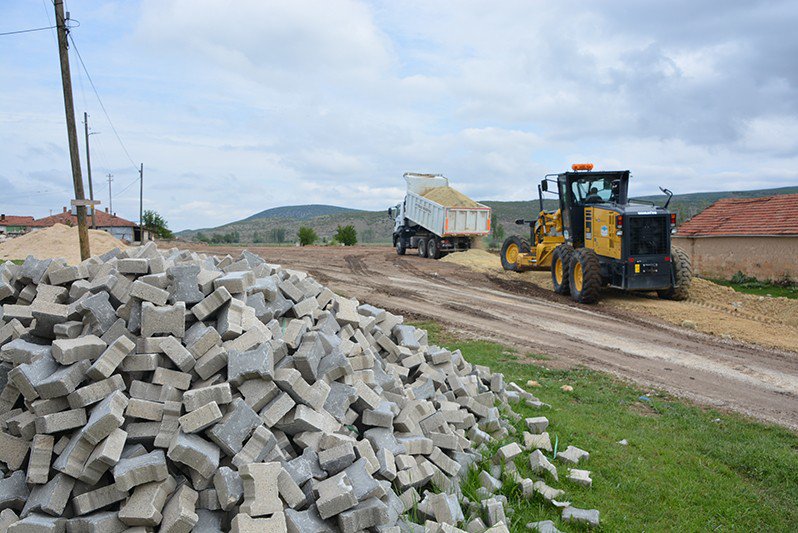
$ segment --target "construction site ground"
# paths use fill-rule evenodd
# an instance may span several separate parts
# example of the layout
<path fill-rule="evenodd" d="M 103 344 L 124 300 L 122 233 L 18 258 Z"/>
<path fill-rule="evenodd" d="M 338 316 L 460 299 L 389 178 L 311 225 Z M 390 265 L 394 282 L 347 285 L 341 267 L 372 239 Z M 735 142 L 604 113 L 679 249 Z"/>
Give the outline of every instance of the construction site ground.
<path fill-rule="evenodd" d="M 725 288 L 698 279 L 693 301 L 673 302 L 608 290 L 601 305 L 580 305 L 550 291 L 546 272 L 530 272 L 522 274 L 501 271 L 496 255 L 494 268 L 486 258 L 487 252 L 471 253 L 441 261 L 420 258 L 411 251 L 399 257 L 391 247 L 358 246 L 354 247 L 248 248 L 269 261 L 309 272 L 336 292 L 421 320 L 433 320 L 462 336 L 490 340 L 512 347 L 535 363 L 560 368 L 587 366 L 706 405 L 738 412 L 798 431 L 798 303 L 725 292 Z M 240 254 L 241 247 L 204 246 L 181 243 L 181 247 L 217 254 Z"/>

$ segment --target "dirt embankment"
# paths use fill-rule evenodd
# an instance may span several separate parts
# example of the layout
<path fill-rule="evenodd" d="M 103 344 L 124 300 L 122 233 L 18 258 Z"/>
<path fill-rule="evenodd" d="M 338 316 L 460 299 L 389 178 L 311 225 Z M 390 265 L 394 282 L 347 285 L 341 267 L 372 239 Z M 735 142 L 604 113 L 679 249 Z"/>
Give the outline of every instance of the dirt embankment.
<path fill-rule="evenodd" d="M 4 260 L 17 259 L 25 259 L 29 254 L 41 259 L 50 258 L 62 258 L 72 265 L 81 263 L 78 233 L 78 228 L 57 224 L 51 227 L 35 231 L 6 241 L 0 245 L 0 259 Z M 90 251 L 92 255 L 100 255 L 116 248 L 125 249 L 126 245 L 105 231 L 95 230 L 89 230 Z"/>
<path fill-rule="evenodd" d="M 742 293 L 697 277 L 693 282 L 689 300 L 681 302 L 662 300 L 651 294 L 626 293 L 611 289 L 605 290 L 599 306 L 610 309 L 619 308 L 635 313 L 640 312 L 662 319 L 673 324 L 694 328 L 702 332 L 725 338 L 798 352 L 798 300 L 757 296 Z M 503 270 L 498 256 L 482 250 L 471 250 L 467 252 L 451 254 L 441 260 L 457 264 L 497 277 L 513 280 L 522 280 L 548 290 L 552 289 L 550 271 L 508 272 Z"/>

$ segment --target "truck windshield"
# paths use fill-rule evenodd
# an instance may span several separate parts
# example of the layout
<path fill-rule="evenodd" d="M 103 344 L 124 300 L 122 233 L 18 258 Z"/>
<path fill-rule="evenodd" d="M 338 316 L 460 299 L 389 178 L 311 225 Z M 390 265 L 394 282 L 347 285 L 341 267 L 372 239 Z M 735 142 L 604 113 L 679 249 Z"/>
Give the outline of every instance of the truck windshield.
<path fill-rule="evenodd" d="M 613 180 L 609 178 L 583 178 L 572 182 L 572 191 L 575 203 L 580 204 L 590 204 L 617 201 L 612 189 Z"/>

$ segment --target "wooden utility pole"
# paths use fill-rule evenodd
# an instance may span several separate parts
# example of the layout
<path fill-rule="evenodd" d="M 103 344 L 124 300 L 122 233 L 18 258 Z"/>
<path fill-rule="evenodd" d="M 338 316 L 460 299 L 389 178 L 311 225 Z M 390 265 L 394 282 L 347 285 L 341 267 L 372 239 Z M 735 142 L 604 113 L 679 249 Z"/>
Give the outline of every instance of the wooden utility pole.
<path fill-rule="evenodd" d="M 109 212 L 112 216 L 113 214 L 112 201 L 112 188 L 111 184 L 113 180 L 113 176 L 110 172 L 107 175 L 109 194 Z"/>
<path fill-rule="evenodd" d="M 91 210 L 91 225 L 93 229 L 96 229 L 95 207 L 94 202 L 93 188 L 91 171 L 90 154 L 89 139 L 88 116 L 86 112 L 84 112 L 85 140 L 87 164 L 87 176 L 89 188 L 90 200 L 92 201 Z"/>
<path fill-rule="evenodd" d="M 55 15 L 56 21 L 62 82 L 71 164 L 76 203 L 81 260 L 87 260 L 90 256 L 90 248 L 86 216 L 86 206 L 79 203 L 85 201 L 81 170 L 79 159 L 79 150 L 77 138 L 69 61 L 67 36 L 68 32 L 64 11 L 63 0 L 54 0 Z"/>
<path fill-rule="evenodd" d="M 143 163 L 141 163 L 140 170 L 140 228 L 139 226 L 140 232 L 140 243 L 143 244 L 144 242 L 143 212 Z"/>

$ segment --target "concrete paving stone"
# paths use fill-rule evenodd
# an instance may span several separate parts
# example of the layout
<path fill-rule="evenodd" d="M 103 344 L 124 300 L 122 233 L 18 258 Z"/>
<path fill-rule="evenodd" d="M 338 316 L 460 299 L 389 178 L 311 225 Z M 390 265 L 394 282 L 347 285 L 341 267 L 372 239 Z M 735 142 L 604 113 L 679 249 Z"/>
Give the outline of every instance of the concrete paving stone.
<path fill-rule="evenodd" d="M 202 321 L 207 319 L 216 312 L 223 306 L 233 298 L 230 293 L 224 286 L 216 289 L 202 300 L 190 309 L 197 319 Z"/>
<path fill-rule="evenodd" d="M 37 417 L 35 424 L 36 429 L 36 433 L 47 434 L 57 433 L 86 425 L 87 420 L 85 409 L 74 409 Z"/>
<path fill-rule="evenodd" d="M 342 422 L 351 404 L 358 398 L 356 389 L 343 383 L 333 381 L 330 385 L 330 392 L 323 406 L 323 408 L 340 422 Z"/>
<path fill-rule="evenodd" d="M 287 346 L 293 350 L 297 349 L 301 341 L 302 337 L 308 330 L 308 325 L 304 320 L 296 319 L 291 319 L 283 332 L 283 339 Z"/>
<path fill-rule="evenodd" d="M 168 450 L 167 455 L 171 460 L 177 462 L 187 465 L 204 477 L 210 478 L 218 467 L 219 463 L 220 453 L 219 447 L 197 435 L 179 432 L 173 440 Z"/>
<path fill-rule="evenodd" d="M 220 277 L 216 278 L 213 283 L 215 289 L 224 288 L 231 294 L 246 293 L 255 282 L 255 276 L 251 271 L 247 270 L 248 271 L 235 271 L 229 272 Z"/>
<path fill-rule="evenodd" d="M 188 372 L 196 365 L 196 360 L 192 354 L 179 340 L 172 336 L 167 336 L 161 343 L 161 348 L 167 357 L 183 372 Z"/>
<path fill-rule="evenodd" d="M 372 428 L 365 431 L 363 435 L 372 445 L 373 448 L 377 450 L 384 448 L 389 449 L 395 456 L 406 453 L 405 446 L 397 440 L 392 431 L 387 428 Z"/>
<path fill-rule="evenodd" d="M 197 512 L 201 509 L 213 511 L 217 511 L 221 510 L 216 490 L 211 488 L 211 489 L 199 490 L 199 497 L 197 505 Z"/>
<path fill-rule="evenodd" d="M 241 352 L 232 349 L 228 354 L 227 367 L 228 381 L 237 386 L 247 380 L 261 378 L 259 379 L 270 378 L 274 375 L 274 364 L 271 344 L 264 343 L 252 350 Z"/>
<path fill-rule="evenodd" d="M 253 430 L 263 423 L 260 417 L 240 398 L 235 398 L 220 421 L 206 431 L 207 436 L 220 447 L 223 452 L 232 457 L 242 449 L 244 441 L 248 439 Z"/>
<path fill-rule="evenodd" d="M 32 514 L 8 526 L 7 533 L 64 533 L 67 520 L 62 518 L 37 514 Z"/>
<path fill-rule="evenodd" d="M 187 485 L 183 485 L 178 488 L 165 505 L 163 511 L 163 518 L 159 531 L 163 533 L 190 533 L 198 522 L 199 518 L 195 511 L 198 498 L 198 493 Z"/>
<path fill-rule="evenodd" d="M 485 511 L 486 519 L 486 524 L 491 527 L 501 524 L 506 524 L 507 520 L 504 505 L 498 498 L 490 498 L 483 501 L 482 504 Z"/>
<path fill-rule="evenodd" d="M 351 480 L 348 477 L 345 472 L 341 473 L 322 481 L 317 484 L 314 490 L 317 497 L 316 504 L 318 511 L 320 517 L 325 520 L 341 513 L 357 505 L 358 501 L 355 495 Z"/>
<path fill-rule="evenodd" d="M 26 475 L 24 479 L 27 483 L 40 485 L 48 482 L 55 438 L 50 435 L 36 434 L 31 443 L 31 452 Z M 0 501 L 0 509 L 5 507 Z M 0 494 L 5 492 L 1 487 Z M 22 472 L 14 472 L 17 474 Z M 1 486 L 3 481 L 0 481 Z"/>
<path fill-rule="evenodd" d="M 194 371 L 203 379 L 207 379 L 224 368 L 227 364 L 228 356 L 226 349 L 220 346 L 214 346 L 205 353 L 195 364 Z"/>
<path fill-rule="evenodd" d="M 287 529 L 284 512 L 280 511 L 267 518 L 254 518 L 246 514 L 240 513 L 236 515 L 231 522 L 231 533 L 285 533 Z"/>
<path fill-rule="evenodd" d="M 182 405 L 180 401 L 170 400 L 164 400 L 164 413 L 156 436 L 154 440 L 154 446 L 166 449 L 170 447 L 175 437 L 179 432 L 179 418 L 182 412 Z"/>
<path fill-rule="evenodd" d="M 175 303 L 181 301 L 189 305 L 200 302 L 205 296 L 199 288 L 199 281 L 200 267 L 196 265 L 183 264 L 185 265 L 175 265 L 168 268 L 167 273 L 170 283 L 168 287 L 170 303 Z"/>
<path fill-rule="evenodd" d="M 218 313 L 217 318 L 216 328 L 221 336 L 223 341 L 233 340 L 243 334 L 244 317 L 247 308 L 246 303 L 234 297 L 221 308 Z"/>
<path fill-rule="evenodd" d="M 360 502 L 370 498 L 382 496 L 382 486 L 370 475 L 369 470 L 368 463 L 365 458 L 360 458 L 344 470 L 352 483 L 355 496 Z"/>
<path fill-rule="evenodd" d="M 249 379 L 244 381 L 237 386 L 238 391 L 243 395 L 246 402 L 254 411 L 259 411 L 280 394 L 280 391 L 271 379 Z"/>
<path fill-rule="evenodd" d="M 357 459 L 364 459 L 366 462 L 367 471 L 370 476 L 374 474 L 380 469 L 380 464 L 372 447 L 370 442 L 366 440 L 359 440 L 354 443 L 354 447 Z"/>
<path fill-rule="evenodd" d="M 569 464 L 578 464 L 581 460 L 585 460 L 589 459 L 589 453 L 586 451 L 581 449 L 574 446 L 568 446 L 567 449 L 557 454 L 557 458 L 563 462 Z"/>
<path fill-rule="evenodd" d="M 494 457 L 494 462 L 499 463 L 507 463 L 511 461 L 522 453 L 522 448 L 515 442 L 513 442 L 501 447 L 497 452 Z"/>
<path fill-rule="evenodd" d="M 15 409 L 4 414 L 6 426 L 8 430 L 12 435 L 20 437 L 27 441 L 32 440 L 35 433 L 35 421 L 37 417 L 32 412 L 19 409 Z"/>
<path fill-rule="evenodd" d="M 185 372 L 181 372 L 162 367 L 155 368 L 152 378 L 152 384 L 162 385 L 164 388 L 169 387 L 182 391 L 188 390 L 191 387 L 192 375 Z"/>
<path fill-rule="evenodd" d="M 232 391 L 229 383 L 222 383 L 216 385 L 185 391 L 183 395 L 183 405 L 186 411 L 190 412 L 195 410 L 210 402 L 214 402 L 221 406 L 232 402 Z"/>
<path fill-rule="evenodd" d="M 185 302 L 179 302 L 170 306 L 156 306 L 149 302 L 142 302 L 142 311 L 141 334 L 145 337 L 150 337 L 161 334 L 172 335 L 178 338 L 182 338 L 185 333 Z"/>
<path fill-rule="evenodd" d="M 548 432 L 544 432 L 539 435 L 535 435 L 528 432 L 523 432 L 524 444 L 524 448 L 528 450 L 533 449 L 539 449 L 551 452 L 553 451 L 553 449 Z"/>
<path fill-rule="evenodd" d="M 543 454 L 540 450 L 535 450 L 530 455 L 530 467 L 532 472 L 539 474 L 548 473 L 556 482 L 558 479 L 558 474 L 556 468 Z"/>
<path fill-rule="evenodd" d="M 429 460 L 432 462 L 445 473 L 450 476 L 453 477 L 457 476 L 460 471 L 460 464 L 448 456 L 439 448 L 435 447 L 429 456 Z"/>
<path fill-rule="evenodd" d="M 29 364 L 41 358 L 51 358 L 52 352 L 51 346 L 32 343 L 22 338 L 18 338 L 3 345 L 0 349 L 0 361 L 4 361 L 16 365 L 25 364 Z"/>
<path fill-rule="evenodd" d="M 72 492 L 75 482 L 71 477 L 59 472 L 45 485 L 35 485 L 31 490 L 30 494 L 20 515 L 23 519 L 32 513 L 41 512 L 54 516 L 59 516 L 63 513 Z"/>
<path fill-rule="evenodd" d="M 83 515 L 88 514 L 123 500 L 127 498 L 129 492 L 119 490 L 114 483 L 76 496 L 72 500 L 72 506 L 76 515 Z"/>
<path fill-rule="evenodd" d="M 31 255 L 28 255 L 16 274 L 17 280 L 24 283 L 31 283 L 35 285 L 42 283 L 42 280 L 50 267 L 53 263 L 53 259 L 46 259 L 40 260 Z"/>
<path fill-rule="evenodd" d="M 99 357 L 107 348 L 107 344 L 98 337 L 94 335 L 89 335 L 75 339 L 58 339 L 53 341 L 52 350 L 53 358 L 59 363 L 63 365 L 68 365 L 84 359 L 93 361 Z"/>
<path fill-rule="evenodd" d="M 277 283 L 278 287 L 284 295 L 295 303 L 301 301 L 305 296 L 303 292 L 293 283 L 287 280 L 284 280 Z"/>
<path fill-rule="evenodd" d="M 337 522 L 340 529 L 343 533 L 353 533 L 375 527 L 387 521 L 388 513 L 387 506 L 377 498 L 370 498 L 354 507 L 339 514 L 337 518 Z"/>
<path fill-rule="evenodd" d="M 150 302 L 157 306 L 162 306 L 167 303 L 169 296 L 169 292 L 139 280 L 135 280 L 130 287 L 130 296 L 141 300 Z"/>
<path fill-rule="evenodd" d="M 9 476 L 0 480 L 0 509 L 12 509 L 18 512 L 22 510 L 29 496 L 29 490 L 26 484 L 26 475 L 21 471 L 15 471 Z"/>
<path fill-rule="evenodd" d="M 398 344 L 412 350 L 416 350 L 420 348 L 420 345 L 415 335 L 415 327 L 400 324 L 395 326 L 392 331 L 392 333 L 397 340 Z"/>
<path fill-rule="evenodd" d="M 39 303 L 33 302 L 31 313 L 32 317 L 35 321 L 31 333 L 36 336 L 45 339 L 55 339 L 56 335 L 54 331 L 54 326 L 68 322 L 70 313 L 68 306 L 63 304 L 48 302 Z"/>
<path fill-rule="evenodd" d="M 306 431 L 320 431 L 328 433 L 332 433 L 336 431 L 341 427 L 340 423 L 327 413 L 322 411 L 320 412 L 302 404 L 297 404 L 275 427 L 289 435 L 294 435 Z"/>
<path fill-rule="evenodd" d="M 4 348 L 21 337 L 26 331 L 24 327 L 18 319 L 10 319 L 8 323 L 4 324 L 0 323 L 0 344 Z M 18 362 L 13 360 L 9 360 L 4 354 L 3 350 L 0 348 L 0 359 L 13 363 L 28 362 L 23 360 Z M 36 350 L 46 351 L 49 355 L 51 351 L 50 346 L 42 346 Z M 28 355 L 24 352 L 17 352 L 26 355 Z M 22 342 L 28 342 L 23 340 Z"/>
<path fill-rule="evenodd" d="M 100 443 L 93 450 L 86 461 L 82 471 L 78 478 L 82 482 L 92 485 L 96 484 L 99 480 L 108 470 L 119 462 L 129 433 L 119 428 L 114 431 Z"/>
<path fill-rule="evenodd" d="M 187 433 L 197 433 L 211 426 L 221 420 L 223 415 L 216 402 L 210 402 L 195 410 L 181 416 L 178 420 L 182 432 Z"/>
<path fill-rule="evenodd" d="M 278 496 L 278 486 L 276 480 L 282 468 L 280 464 L 275 462 L 267 463 L 254 463 L 242 465 L 239 470 L 243 484 L 244 494 L 244 500 L 240 507 L 241 512 L 253 517 L 269 515 L 275 513 L 282 512 L 282 504 Z"/>
<path fill-rule="evenodd" d="M 124 423 L 124 413 L 128 403 L 128 399 L 122 391 L 115 391 L 91 409 L 91 414 L 88 421 L 85 425 L 83 438 L 91 444 L 96 445 Z"/>
<path fill-rule="evenodd" d="M 32 309 L 30 305 L 6 304 L 3 306 L 4 310 L 4 320 L 9 321 L 16 320 L 23 326 L 26 328 L 30 327 L 33 320 Z"/>
<path fill-rule="evenodd" d="M 109 301 L 109 294 L 106 292 L 100 292 L 82 300 L 77 306 L 77 310 L 90 320 L 89 321 L 96 329 L 100 335 L 104 334 L 116 321 L 118 317 L 114 308 Z M 114 285 L 122 285 L 119 281 Z"/>
<path fill-rule="evenodd" d="M 117 268 L 121 274 L 130 274 L 143 275 L 149 273 L 149 261 L 145 258 L 122 258 L 117 263 Z"/>
<path fill-rule="evenodd" d="M 154 384 L 137 380 L 133 380 L 130 385 L 130 389 L 129 393 L 131 398 L 137 398 L 152 401 L 160 401 L 161 392 L 163 387 L 159 385 Z"/>
<path fill-rule="evenodd" d="M 356 458 L 352 442 L 346 442 L 329 449 L 320 451 L 318 454 L 319 464 L 328 474 L 333 475 L 342 471 L 353 463 Z"/>
<path fill-rule="evenodd" d="M 319 307 L 318 302 L 314 296 L 310 297 L 307 297 L 298 302 L 293 305 L 292 309 L 293 313 L 297 318 L 301 318 L 307 316 L 311 316 Z"/>
<path fill-rule="evenodd" d="M 279 473 L 277 478 L 278 492 L 281 498 L 290 509 L 297 509 L 304 506 L 306 502 L 306 496 L 300 487 L 283 467 Z"/>
<path fill-rule="evenodd" d="M 533 483 L 534 491 L 539 494 L 547 501 L 552 501 L 562 497 L 566 493 L 562 490 L 553 488 L 549 486 L 543 481 L 537 481 Z"/>
<path fill-rule="evenodd" d="M 536 417 L 526 418 L 525 421 L 526 426 L 530 433 L 535 434 L 541 434 L 546 431 L 549 423 L 548 419 L 542 416 L 540 417 Z"/>
<path fill-rule="evenodd" d="M 62 452 L 56 453 L 59 447 L 57 442 L 53 452 L 58 454 L 57 458 L 53 463 L 53 469 L 75 478 L 81 475 L 84 465 L 94 448 L 90 443 L 83 438 L 83 430 L 73 432 Z M 0 455 L 9 443 L 4 443 L 0 438 Z"/>
<path fill-rule="evenodd" d="M 305 510 L 301 511 L 290 509 L 285 509 L 285 514 L 287 529 L 288 533 L 330 533 L 336 530 L 336 526 L 331 520 L 322 520 L 315 505 L 314 505 Z"/>
<path fill-rule="evenodd" d="M 67 366 L 62 366 L 48 376 L 43 378 L 35 384 L 35 389 L 41 399 L 51 399 L 66 396 L 74 391 L 77 387 L 86 377 L 86 373 L 91 363 L 84 359 Z"/>
<path fill-rule="evenodd" d="M 168 476 L 163 481 L 152 482 L 137 486 L 130 497 L 120 508 L 118 515 L 120 521 L 131 527 L 139 526 L 152 527 L 159 525 L 163 517 L 162 512 L 168 498 L 174 491 L 177 485 L 174 477 Z"/>
<path fill-rule="evenodd" d="M 121 490 L 128 491 L 134 487 L 155 481 L 162 481 L 166 479 L 168 475 L 166 460 L 163 450 L 158 449 L 141 456 L 121 459 L 113 468 L 113 476 L 117 486 Z"/>
<path fill-rule="evenodd" d="M 356 302 L 336 295 L 333 301 L 333 310 L 335 313 L 336 319 L 342 326 L 349 325 L 355 327 L 359 326 L 360 316 L 357 310 L 357 306 Z"/>
<path fill-rule="evenodd" d="M 598 527 L 600 523 L 600 514 L 598 510 L 593 509 L 587 510 L 569 506 L 564 509 L 562 513 L 562 520 L 565 522 L 584 525 L 591 527 Z"/>
<path fill-rule="evenodd" d="M 297 350 L 294 354 L 294 363 L 296 368 L 305 380 L 310 383 L 316 381 L 318 368 L 321 360 L 325 354 L 318 332 L 314 331 L 310 331 L 302 335 L 300 344 Z"/>
<path fill-rule="evenodd" d="M 271 428 L 277 425 L 278 422 L 296 406 L 295 401 L 286 392 L 281 392 L 260 411 L 259 415 L 262 421 L 267 427 Z"/>
<path fill-rule="evenodd" d="M 587 488 L 591 488 L 592 484 L 592 480 L 590 477 L 590 471 L 586 470 L 576 469 L 569 469 L 568 473 L 566 478 L 570 481 L 577 484 L 581 485 Z"/>
<path fill-rule="evenodd" d="M 238 468 L 246 464 L 262 462 L 275 448 L 277 442 L 274 434 L 265 427 L 261 425 L 256 428 L 241 450 L 232 458 L 232 464 Z"/>
<path fill-rule="evenodd" d="M 121 533 L 127 530 L 127 526 L 119 520 L 116 511 L 104 511 L 93 513 L 88 515 L 71 518 L 67 523 L 66 528 L 67 533 Z"/>
<path fill-rule="evenodd" d="M 405 452 L 410 455 L 428 455 L 433 452 L 434 445 L 432 440 L 426 437 L 419 435 L 404 434 L 396 439 L 404 446 Z"/>
<path fill-rule="evenodd" d="M 295 402 L 299 404 L 304 404 L 316 409 L 322 409 L 330 391 L 330 387 L 322 382 L 317 382 L 314 387 L 308 384 L 302 377 L 299 371 L 293 368 L 279 368 L 275 370 L 273 379 L 279 388 L 290 395 Z M 322 386 L 326 387 L 326 389 L 318 388 Z"/>
<path fill-rule="evenodd" d="M 495 493 L 499 491 L 502 487 L 502 482 L 498 479 L 483 469 L 479 474 L 478 478 L 479 478 L 480 485 L 491 493 Z"/>
<path fill-rule="evenodd" d="M 186 336 L 184 340 L 187 348 L 191 353 L 195 359 L 199 359 L 209 351 L 213 347 L 217 347 L 221 345 L 221 337 L 216 329 L 205 325 L 201 322 L 197 322 L 187 330 Z"/>
<path fill-rule="evenodd" d="M 213 477 L 213 483 L 221 509 L 225 511 L 229 511 L 239 503 L 243 497 L 243 483 L 240 474 L 236 471 L 228 467 L 224 466 L 216 471 Z"/>
<path fill-rule="evenodd" d="M 213 284 L 214 280 L 223 275 L 221 271 L 207 269 L 202 267 L 197 277 L 197 280 L 200 290 L 206 297 L 212 293 L 214 289 Z"/>
<path fill-rule="evenodd" d="M 158 422 L 162 420 L 164 407 L 163 403 L 150 401 L 137 398 L 131 398 L 128 402 L 125 412 L 125 416 L 129 418 L 136 418 Z"/>
<path fill-rule="evenodd" d="M 87 372 L 88 377 L 96 381 L 99 381 L 110 377 L 126 357 L 133 353 L 136 347 L 135 343 L 126 337 L 122 336 L 113 341 L 93 363 Z"/>

